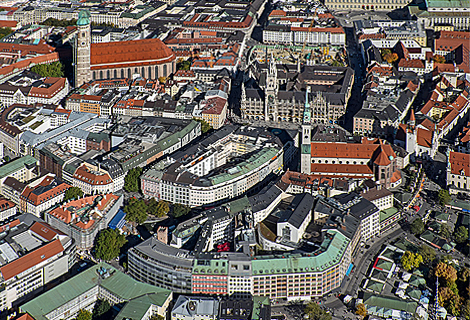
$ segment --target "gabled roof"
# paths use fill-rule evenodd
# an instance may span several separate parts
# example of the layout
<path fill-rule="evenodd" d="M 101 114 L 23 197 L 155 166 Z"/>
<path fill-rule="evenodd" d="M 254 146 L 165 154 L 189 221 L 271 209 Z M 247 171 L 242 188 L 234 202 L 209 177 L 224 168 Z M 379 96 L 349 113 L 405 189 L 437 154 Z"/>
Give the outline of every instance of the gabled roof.
<path fill-rule="evenodd" d="M 449 155 L 449 159 L 448 160 L 450 164 L 451 172 L 452 174 L 459 175 L 463 175 L 467 177 L 470 177 L 470 154 L 461 153 L 457 152 L 451 151 Z"/>
<path fill-rule="evenodd" d="M 7 280 L 31 268 L 36 265 L 53 257 L 62 252 L 64 249 L 59 239 L 56 240 L 45 245 L 15 260 L 8 264 L 1 267 L 0 271 L 4 279 Z"/>

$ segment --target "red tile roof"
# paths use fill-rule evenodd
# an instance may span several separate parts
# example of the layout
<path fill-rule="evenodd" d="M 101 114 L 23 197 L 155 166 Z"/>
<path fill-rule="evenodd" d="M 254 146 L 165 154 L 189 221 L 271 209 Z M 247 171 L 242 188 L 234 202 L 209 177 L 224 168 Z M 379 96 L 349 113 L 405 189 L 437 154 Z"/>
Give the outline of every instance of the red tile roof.
<path fill-rule="evenodd" d="M 269 15 L 270 17 L 279 16 L 286 16 L 286 12 L 282 10 L 273 10 Z"/>
<path fill-rule="evenodd" d="M 8 280 L 21 273 L 31 268 L 36 265 L 53 257 L 62 252 L 64 249 L 59 239 L 57 239 L 15 260 L 8 264 L 1 267 L 0 271 L 4 279 Z"/>
<path fill-rule="evenodd" d="M 214 97 L 216 98 L 210 98 L 202 102 L 201 103 L 201 104 L 203 108 L 202 114 L 215 114 L 220 115 L 223 111 L 227 104 L 227 100 L 219 97 Z"/>
<path fill-rule="evenodd" d="M 54 239 L 58 234 L 58 232 L 53 229 L 48 225 L 44 224 L 40 222 L 35 222 L 30 228 L 29 230 L 35 233 L 46 241 L 50 241 Z"/>
<path fill-rule="evenodd" d="M 106 185 L 112 183 L 112 179 L 110 177 L 107 173 L 101 173 L 93 172 L 86 167 L 86 165 L 81 165 L 75 172 L 73 176 L 76 179 L 84 182 L 91 185 Z"/>
<path fill-rule="evenodd" d="M 0 20 L 0 27 L 3 28 L 9 28 L 13 29 L 17 27 L 18 22 L 17 21 L 7 20 Z"/>
<path fill-rule="evenodd" d="M 433 131 L 425 130 L 427 129 L 418 128 L 417 131 L 417 141 L 418 145 L 428 148 L 431 148 L 432 146 L 433 135 Z"/>
<path fill-rule="evenodd" d="M 154 64 L 156 63 L 161 64 L 174 61 L 175 60 L 175 56 L 172 50 L 165 45 L 160 39 L 144 39 L 142 40 L 137 40 L 103 43 L 96 43 L 91 45 L 91 68 L 92 70 L 109 68 L 111 66 L 118 66 Z"/>
<path fill-rule="evenodd" d="M 59 196 L 63 194 L 67 189 L 71 187 L 70 185 L 66 183 L 49 176 L 46 176 L 39 184 L 33 187 L 27 186 L 22 193 L 21 196 L 22 199 L 36 206 L 37 206 L 46 201 Z M 48 187 L 53 183 L 57 183 L 50 188 L 39 188 L 42 187 Z"/>
<path fill-rule="evenodd" d="M 350 158 L 371 159 L 375 151 L 379 146 L 376 140 L 371 141 L 363 140 L 363 143 L 337 143 L 315 142 L 311 142 L 311 153 L 312 157 L 342 158 Z"/>
<path fill-rule="evenodd" d="M 1 198 L 3 199 L 0 199 L 0 212 L 3 211 L 7 210 L 16 206 L 16 204 L 9 200 L 5 199 Z"/>
<path fill-rule="evenodd" d="M 325 176 L 336 176 L 337 174 L 348 175 L 353 176 L 359 174 L 359 175 L 368 176 L 373 175 L 372 171 L 368 165 L 355 165 L 333 164 L 322 164 L 312 163 L 311 168 L 311 174 L 318 174 L 320 173 Z"/>
<path fill-rule="evenodd" d="M 463 174 L 465 176 L 470 177 L 470 154 L 461 153 L 457 152 L 451 151 L 449 155 L 449 161 L 451 168 L 451 173 L 457 175 L 461 175 Z"/>
<path fill-rule="evenodd" d="M 15 226 L 19 225 L 21 223 L 20 220 L 16 219 L 10 222 L 0 226 L 0 232 L 2 232 Z"/>
<path fill-rule="evenodd" d="M 401 59 L 399 62 L 398 66 L 404 68 L 419 68 L 424 69 L 425 67 L 423 61 L 416 59 L 404 60 L 406 59 Z"/>
<path fill-rule="evenodd" d="M 99 196 L 97 195 L 93 196 L 89 196 L 81 199 L 71 201 L 62 206 L 51 211 L 48 213 L 59 219 L 67 224 L 71 223 L 75 223 L 75 225 L 83 229 L 89 228 L 94 224 L 94 219 L 89 219 L 93 222 L 85 224 L 76 218 L 78 217 L 73 217 L 71 212 L 68 208 L 70 207 L 74 207 L 78 209 L 82 208 L 88 205 L 89 206 L 93 205 L 95 198 Z M 101 195 L 103 198 L 96 207 L 100 212 L 112 201 L 116 201 L 119 197 L 113 194 L 104 194 L 106 195 Z M 72 221 L 73 218 L 76 219 Z"/>
<path fill-rule="evenodd" d="M 394 171 L 396 172 L 393 172 L 392 176 L 390 181 L 392 182 L 390 183 L 394 183 L 402 179 L 401 173 L 398 171 Z"/>

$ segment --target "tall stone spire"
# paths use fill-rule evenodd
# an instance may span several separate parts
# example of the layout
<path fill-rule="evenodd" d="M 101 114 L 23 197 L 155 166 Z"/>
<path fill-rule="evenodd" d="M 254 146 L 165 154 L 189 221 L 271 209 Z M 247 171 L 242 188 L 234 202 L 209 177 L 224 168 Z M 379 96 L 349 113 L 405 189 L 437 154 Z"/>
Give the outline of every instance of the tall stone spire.
<path fill-rule="evenodd" d="M 91 79 L 91 72 L 90 67 L 91 63 L 90 56 L 91 46 L 91 42 L 90 13 L 86 10 L 81 10 L 79 13 L 79 17 L 77 21 L 77 27 L 78 31 L 75 38 L 74 49 L 74 83 L 75 87 L 79 87 L 83 84 L 89 82 Z"/>

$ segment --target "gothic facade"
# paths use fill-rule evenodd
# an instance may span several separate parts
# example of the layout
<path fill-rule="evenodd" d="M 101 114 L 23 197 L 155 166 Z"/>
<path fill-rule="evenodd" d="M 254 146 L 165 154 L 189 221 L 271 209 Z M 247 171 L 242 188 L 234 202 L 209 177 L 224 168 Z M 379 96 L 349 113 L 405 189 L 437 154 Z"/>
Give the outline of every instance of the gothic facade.
<path fill-rule="evenodd" d="M 272 56 L 267 66 L 254 63 L 250 69 L 250 81 L 242 84 L 241 113 L 244 119 L 302 123 L 306 104 L 309 103 L 311 123 L 339 123 L 345 112 L 350 95 L 354 78 L 353 70 L 346 67 L 315 66 L 285 65 L 276 64 Z"/>

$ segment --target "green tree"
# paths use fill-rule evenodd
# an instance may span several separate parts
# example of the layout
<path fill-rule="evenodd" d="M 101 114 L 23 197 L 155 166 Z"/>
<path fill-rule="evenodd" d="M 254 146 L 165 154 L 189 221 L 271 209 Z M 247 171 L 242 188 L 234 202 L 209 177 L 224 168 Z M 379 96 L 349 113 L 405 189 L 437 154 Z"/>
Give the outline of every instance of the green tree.
<path fill-rule="evenodd" d="M 119 256 L 120 250 L 127 241 L 124 235 L 120 234 L 118 230 L 106 229 L 100 232 L 97 237 L 95 247 L 95 256 L 99 259 L 107 261 L 111 260 Z"/>
<path fill-rule="evenodd" d="M 177 63 L 177 70 L 190 70 L 191 65 L 191 61 L 180 58 Z"/>
<path fill-rule="evenodd" d="M 92 313 L 89 311 L 84 309 L 80 309 L 78 312 L 77 317 L 76 316 L 75 320 L 92 320 Z"/>
<path fill-rule="evenodd" d="M 451 235 L 451 231 L 449 226 L 446 224 L 441 224 L 440 233 L 439 231 L 440 236 L 446 239 L 449 239 Z"/>
<path fill-rule="evenodd" d="M 143 169 L 140 167 L 136 167 L 129 170 L 125 178 L 125 182 L 124 187 L 125 191 L 130 192 L 139 192 L 140 190 L 140 177 L 142 173 Z"/>
<path fill-rule="evenodd" d="M 416 235 L 419 235 L 423 233 L 424 231 L 424 227 L 425 227 L 424 223 L 421 218 L 417 218 L 412 222 L 411 227 L 411 232 Z"/>
<path fill-rule="evenodd" d="M 93 319 L 94 320 L 104 318 L 106 313 L 111 309 L 111 306 L 107 299 L 103 299 L 105 300 L 98 300 L 94 307 L 92 315 Z"/>
<path fill-rule="evenodd" d="M 176 203 L 172 205 L 173 212 L 173 216 L 176 218 L 181 217 L 186 215 L 191 211 L 190 207 L 187 206 L 182 204 Z"/>
<path fill-rule="evenodd" d="M 410 251 L 406 251 L 403 255 L 401 259 L 401 262 L 403 267 L 406 271 L 410 271 L 414 268 L 418 268 L 423 261 L 423 257 L 418 253 L 414 253 Z"/>
<path fill-rule="evenodd" d="M 7 27 L 5 28 L 0 28 L 0 39 L 1 39 L 7 36 L 13 32 L 11 28 Z"/>
<path fill-rule="evenodd" d="M 419 250 L 420 255 L 423 257 L 424 262 L 428 263 L 434 261 L 434 260 L 436 257 L 436 251 L 432 248 L 429 246 L 425 244 L 422 244 Z"/>
<path fill-rule="evenodd" d="M 194 118 L 192 119 L 194 120 L 201 123 L 201 130 L 203 134 L 209 131 L 210 130 L 214 128 L 205 121 L 206 120 Z"/>
<path fill-rule="evenodd" d="M 467 240 L 468 242 L 468 228 L 462 225 L 455 230 L 454 234 L 454 238 L 457 243 L 465 243 Z"/>
<path fill-rule="evenodd" d="M 31 72 L 32 71 L 38 74 L 43 77 L 64 77 L 64 65 L 60 62 L 56 61 L 48 64 L 42 64 L 36 65 L 31 68 Z"/>
<path fill-rule="evenodd" d="M 147 212 L 148 208 L 144 200 L 138 200 L 132 197 L 129 201 L 128 206 L 127 204 L 124 208 L 124 212 L 126 213 L 126 220 L 130 222 L 134 222 L 137 224 L 141 224 L 145 222 L 147 220 L 148 216 Z"/>
<path fill-rule="evenodd" d="M 157 202 L 153 197 L 149 202 L 148 207 L 148 211 L 149 213 L 158 217 L 162 217 L 168 214 L 169 210 L 170 210 L 168 202 L 162 200 Z"/>
<path fill-rule="evenodd" d="M 356 307 L 356 314 L 363 318 L 365 318 L 367 315 L 367 310 L 364 304 L 358 304 Z"/>
<path fill-rule="evenodd" d="M 306 306 L 304 310 L 304 313 L 308 316 L 310 320 L 331 320 L 331 315 L 327 313 L 323 310 L 320 307 L 316 302 L 310 301 Z"/>
<path fill-rule="evenodd" d="M 76 199 L 83 196 L 83 191 L 78 187 L 70 187 L 70 188 L 66 190 L 64 197 L 64 201 L 73 200 L 71 199 Z"/>
<path fill-rule="evenodd" d="M 465 319 L 470 320 L 470 299 L 467 299 L 463 305 L 462 304 L 461 314 Z"/>
<path fill-rule="evenodd" d="M 450 203 L 451 197 L 449 191 L 444 189 L 440 189 L 438 193 L 438 199 L 441 205 L 444 206 Z"/>

